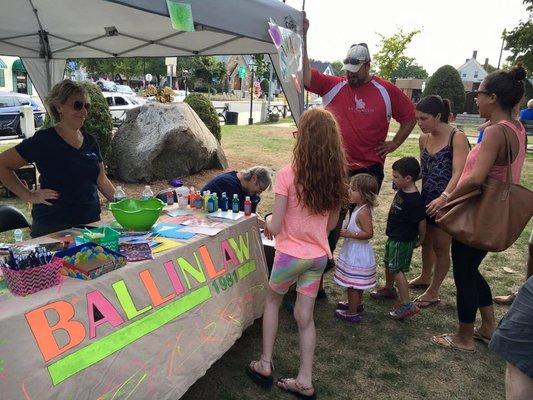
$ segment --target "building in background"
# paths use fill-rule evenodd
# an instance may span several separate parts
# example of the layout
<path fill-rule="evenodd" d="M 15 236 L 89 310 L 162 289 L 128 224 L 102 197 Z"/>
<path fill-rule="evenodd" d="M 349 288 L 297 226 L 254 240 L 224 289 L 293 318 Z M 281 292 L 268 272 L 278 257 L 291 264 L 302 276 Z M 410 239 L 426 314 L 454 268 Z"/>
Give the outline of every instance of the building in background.
<path fill-rule="evenodd" d="M 4 91 L 27 94 L 38 99 L 37 93 L 25 68 L 20 58 L 0 55 L 0 91 Z"/>

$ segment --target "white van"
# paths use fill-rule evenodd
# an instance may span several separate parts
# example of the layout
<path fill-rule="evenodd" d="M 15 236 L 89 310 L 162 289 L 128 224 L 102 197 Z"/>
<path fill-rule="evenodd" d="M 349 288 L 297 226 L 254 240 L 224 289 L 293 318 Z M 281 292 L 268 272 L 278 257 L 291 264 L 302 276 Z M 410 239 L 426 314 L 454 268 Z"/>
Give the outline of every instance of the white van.
<path fill-rule="evenodd" d="M 125 119 L 126 115 L 126 111 L 140 106 L 146 102 L 139 98 L 133 96 L 115 92 L 102 92 L 103 96 L 105 97 L 109 107 L 113 121 L 113 125 L 120 125 Z"/>

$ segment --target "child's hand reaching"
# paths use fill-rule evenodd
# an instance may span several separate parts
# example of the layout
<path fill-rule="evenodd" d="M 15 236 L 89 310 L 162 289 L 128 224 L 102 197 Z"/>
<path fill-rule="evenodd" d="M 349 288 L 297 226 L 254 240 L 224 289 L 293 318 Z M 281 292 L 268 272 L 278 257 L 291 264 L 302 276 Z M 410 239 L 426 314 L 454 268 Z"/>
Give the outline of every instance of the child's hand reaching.
<path fill-rule="evenodd" d="M 353 238 L 353 234 L 347 229 L 341 229 L 340 232 L 340 237 L 349 238 Z"/>

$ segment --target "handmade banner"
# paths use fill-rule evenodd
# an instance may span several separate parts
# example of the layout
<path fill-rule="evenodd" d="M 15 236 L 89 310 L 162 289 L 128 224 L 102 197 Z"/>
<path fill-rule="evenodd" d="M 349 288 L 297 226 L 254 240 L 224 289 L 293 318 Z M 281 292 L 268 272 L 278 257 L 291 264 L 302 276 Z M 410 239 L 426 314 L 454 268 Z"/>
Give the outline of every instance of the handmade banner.
<path fill-rule="evenodd" d="M 246 218 L 225 229 L 215 236 L 200 239 L 163 253 L 156 254 L 154 260 L 132 263 L 89 282 L 65 277 L 63 284 L 26 297 L 17 297 L 8 293 L 0 296 L 0 399 L 178 399 L 219 358 L 228 350 L 247 327 L 261 315 L 267 282 L 267 273 L 264 256 L 255 218 Z"/>

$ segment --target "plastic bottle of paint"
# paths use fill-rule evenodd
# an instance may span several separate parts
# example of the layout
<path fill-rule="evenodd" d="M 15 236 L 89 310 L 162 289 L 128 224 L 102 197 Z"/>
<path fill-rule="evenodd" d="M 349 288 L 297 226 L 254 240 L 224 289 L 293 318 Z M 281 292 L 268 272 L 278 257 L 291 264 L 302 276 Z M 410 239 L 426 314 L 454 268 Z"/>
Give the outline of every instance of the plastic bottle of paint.
<path fill-rule="evenodd" d="M 220 203 L 220 207 L 222 211 L 227 211 L 229 207 L 229 200 L 227 197 L 226 192 L 223 192 L 221 196 Z"/>
<path fill-rule="evenodd" d="M 240 209 L 240 202 L 238 196 L 238 194 L 234 194 L 233 196 L 232 203 L 232 209 L 233 213 L 238 213 Z"/>
<path fill-rule="evenodd" d="M 211 194 L 208 198 L 207 203 L 207 207 L 206 211 L 209 213 L 211 213 L 215 212 L 215 201 L 213 196 Z"/>
<path fill-rule="evenodd" d="M 244 206 L 244 212 L 245 216 L 250 216 L 252 211 L 252 203 L 249 196 L 247 196 L 245 197 Z"/>
<path fill-rule="evenodd" d="M 203 198 L 199 193 L 195 193 L 194 200 L 194 207 L 199 210 L 203 209 L 204 202 Z"/>
<path fill-rule="evenodd" d="M 208 190 L 206 191 L 204 191 L 202 195 L 203 195 L 204 203 L 204 209 L 207 210 L 207 204 L 208 200 L 211 196 L 211 192 Z"/>
<path fill-rule="evenodd" d="M 216 192 L 215 191 L 212 195 L 212 197 L 214 201 L 214 212 L 218 211 L 219 207 L 219 201 L 218 196 Z"/>

